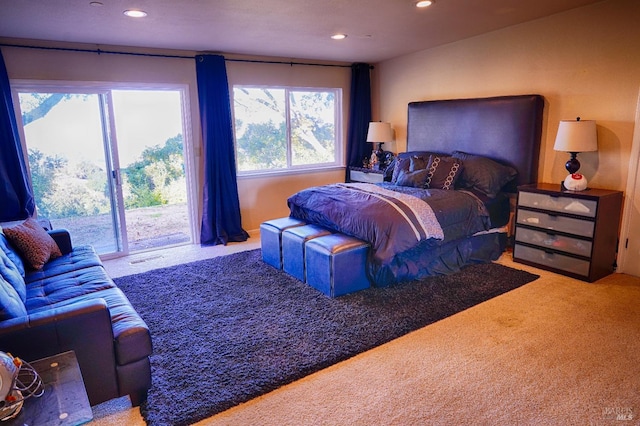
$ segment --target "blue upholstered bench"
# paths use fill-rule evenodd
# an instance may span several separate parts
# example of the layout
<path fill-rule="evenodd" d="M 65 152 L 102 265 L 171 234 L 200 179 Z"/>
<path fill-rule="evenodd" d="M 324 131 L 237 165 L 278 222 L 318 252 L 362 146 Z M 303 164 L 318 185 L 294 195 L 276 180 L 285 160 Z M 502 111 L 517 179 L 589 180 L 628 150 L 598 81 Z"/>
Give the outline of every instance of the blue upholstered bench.
<path fill-rule="evenodd" d="M 315 238 L 307 242 L 305 247 L 306 283 L 330 297 L 335 297 L 367 288 L 370 284 L 366 272 L 366 261 L 370 245 L 356 238 L 336 233 Z"/>
<path fill-rule="evenodd" d="M 322 236 L 329 235 L 331 232 L 324 228 L 314 225 L 305 225 L 289 228 L 283 231 L 282 236 L 282 246 L 283 270 L 301 281 L 306 281 L 305 266 L 305 245 L 311 240 Z"/>
<path fill-rule="evenodd" d="M 263 222 L 260 226 L 260 231 L 262 255 L 263 261 L 281 270 L 283 266 L 282 255 L 282 232 L 287 229 L 294 227 L 305 225 L 305 222 L 289 217 L 282 217 L 284 218 L 275 219 Z"/>

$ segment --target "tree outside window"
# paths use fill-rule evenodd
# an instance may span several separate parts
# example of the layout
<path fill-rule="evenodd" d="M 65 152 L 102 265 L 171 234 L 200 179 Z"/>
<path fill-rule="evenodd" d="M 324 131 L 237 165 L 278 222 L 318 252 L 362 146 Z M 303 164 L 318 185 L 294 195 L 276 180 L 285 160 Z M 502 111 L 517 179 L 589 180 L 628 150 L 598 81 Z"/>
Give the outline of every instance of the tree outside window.
<path fill-rule="evenodd" d="M 253 172 L 332 166 L 339 164 L 340 131 L 339 113 L 340 89 L 311 89 L 235 86 L 233 92 L 234 102 L 236 152 L 239 172 Z"/>

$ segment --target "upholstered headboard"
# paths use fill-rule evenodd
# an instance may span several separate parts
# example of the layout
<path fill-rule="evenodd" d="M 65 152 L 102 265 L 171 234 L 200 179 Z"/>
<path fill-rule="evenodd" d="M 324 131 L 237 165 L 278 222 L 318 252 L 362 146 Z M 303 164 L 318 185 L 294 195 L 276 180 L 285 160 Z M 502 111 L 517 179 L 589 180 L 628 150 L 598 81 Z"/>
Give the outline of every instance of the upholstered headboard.
<path fill-rule="evenodd" d="M 482 155 L 518 169 L 518 176 L 507 190 L 515 192 L 517 185 L 536 182 L 538 170 L 544 100 L 541 95 L 518 95 L 486 98 L 426 101 L 408 103 L 407 151 L 430 151 L 440 153 L 450 153 L 456 150 L 478 155 Z"/>

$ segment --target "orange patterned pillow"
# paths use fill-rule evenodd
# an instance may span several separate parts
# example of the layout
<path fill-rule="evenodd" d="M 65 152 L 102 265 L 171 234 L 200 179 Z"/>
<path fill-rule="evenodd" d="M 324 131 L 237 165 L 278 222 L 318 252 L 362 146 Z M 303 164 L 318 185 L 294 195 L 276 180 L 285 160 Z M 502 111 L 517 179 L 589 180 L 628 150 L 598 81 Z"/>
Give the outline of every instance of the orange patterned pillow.
<path fill-rule="evenodd" d="M 41 269 L 45 263 L 52 259 L 62 256 L 61 252 L 58 246 L 51 236 L 32 218 L 29 218 L 20 224 L 2 228 L 5 235 L 19 251 L 25 261 L 35 270 Z"/>

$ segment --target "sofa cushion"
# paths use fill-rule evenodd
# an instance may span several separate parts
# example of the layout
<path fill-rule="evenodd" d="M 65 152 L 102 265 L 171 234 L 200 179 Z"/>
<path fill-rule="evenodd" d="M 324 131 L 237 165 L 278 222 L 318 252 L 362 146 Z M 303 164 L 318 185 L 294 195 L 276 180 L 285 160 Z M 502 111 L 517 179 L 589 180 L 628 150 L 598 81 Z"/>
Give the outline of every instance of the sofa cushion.
<path fill-rule="evenodd" d="M 27 316 L 27 312 L 23 303 L 20 297 L 11 284 L 5 280 L 1 274 L 0 277 L 0 321 L 26 316 Z"/>
<path fill-rule="evenodd" d="M 53 239 L 35 219 L 29 218 L 22 223 L 3 228 L 3 232 L 18 249 L 20 253 L 29 266 L 36 270 L 41 269 L 48 260 L 62 255 L 57 245 Z"/>
<path fill-rule="evenodd" d="M 18 269 L 20 273 L 24 278 L 25 275 L 25 269 L 24 264 L 16 249 L 6 237 L 3 232 L 0 232 L 0 247 L 5 253 L 12 261 Z"/>
<path fill-rule="evenodd" d="M 24 279 L 19 270 L 12 260 L 7 255 L 3 250 L 0 250 L 0 276 L 12 286 L 19 296 L 23 304 L 26 300 L 26 287 Z"/>
<path fill-rule="evenodd" d="M 64 302 L 106 289 L 115 288 L 115 284 L 107 275 L 103 267 L 99 266 L 95 266 L 72 271 L 35 281 L 31 281 L 27 287 L 27 297 L 25 305 L 29 313 L 34 313 L 44 309 L 49 309 L 53 306 L 59 303 Z"/>
<path fill-rule="evenodd" d="M 74 247 L 71 252 L 49 261 L 42 269 L 35 271 L 30 271 L 26 274 L 25 281 L 27 284 L 48 278 L 89 267 L 102 266 L 102 263 L 92 246 L 82 246 Z"/>

